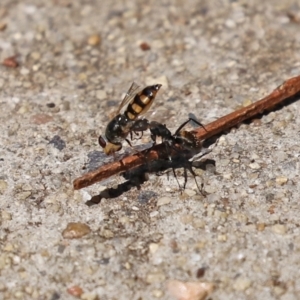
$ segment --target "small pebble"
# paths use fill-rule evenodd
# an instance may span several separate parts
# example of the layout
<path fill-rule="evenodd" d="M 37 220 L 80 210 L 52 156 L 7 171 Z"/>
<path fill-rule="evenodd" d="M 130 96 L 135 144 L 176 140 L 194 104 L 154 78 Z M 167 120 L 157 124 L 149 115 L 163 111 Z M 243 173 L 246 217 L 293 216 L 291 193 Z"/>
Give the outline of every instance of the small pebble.
<path fill-rule="evenodd" d="M 252 104 L 252 101 L 250 99 L 246 99 L 243 103 L 243 107 L 246 107 Z"/>
<path fill-rule="evenodd" d="M 222 159 L 219 161 L 219 165 L 223 166 L 223 167 L 227 166 L 230 162 L 230 160 L 228 159 Z"/>
<path fill-rule="evenodd" d="M 194 228 L 198 228 L 203 229 L 205 226 L 205 221 L 202 219 L 198 218 L 194 218 L 192 224 L 192 225 Z"/>
<path fill-rule="evenodd" d="M 207 282 L 184 282 L 176 280 L 172 280 L 170 281 L 169 281 L 167 286 L 169 293 L 173 295 L 176 299 L 181 300 L 204 300 L 208 295 L 212 293 L 214 287 L 213 283 Z"/>
<path fill-rule="evenodd" d="M 153 296 L 157 298 L 161 298 L 163 295 L 163 291 L 159 290 L 153 290 L 152 293 Z"/>
<path fill-rule="evenodd" d="M 7 242 L 3 248 L 4 251 L 11 252 L 15 250 L 14 245 L 8 242 L 8 244 Z"/>
<path fill-rule="evenodd" d="M 168 197 L 162 197 L 158 199 L 157 202 L 157 206 L 162 206 L 170 203 L 172 199 Z"/>
<path fill-rule="evenodd" d="M 107 94 L 105 90 L 97 90 L 96 93 L 96 98 L 100 100 L 103 100 L 107 98 Z"/>
<path fill-rule="evenodd" d="M 228 180 L 232 179 L 233 175 L 232 173 L 224 173 L 223 176 L 224 179 L 228 179 Z"/>
<path fill-rule="evenodd" d="M 114 237 L 114 233 L 110 230 L 106 229 L 102 229 L 100 233 L 100 237 L 101 236 L 107 239 L 110 239 Z"/>
<path fill-rule="evenodd" d="M 186 225 L 192 223 L 192 222 L 194 218 L 192 214 L 185 214 L 181 216 L 180 219 L 181 222 Z"/>
<path fill-rule="evenodd" d="M 158 211 L 153 211 L 149 214 L 150 218 L 152 218 L 156 217 L 159 213 Z"/>
<path fill-rule="evenodd" d="M 146 282 L 150 284 L 153 283 L 159 283 L 164 281 L 165 280 L 165 276 L 164 273 L 160 272 L 151 272 L 153 273 L 148 273 L 146 277 Z"/>
<path fill-rule="evenodd" d="M 23 186 L 22 184 L 22 190 L 25 191 L 32 191 L 32 186 L 28 184 L 24 184 Z"/>
<path fill-rule="evenodd" d="M 217 240 L 220 242 L 226 242 L 227 240 L 227 235 L 225 234 L 220 234 L 222 235 L 218 235 Z"/>
<path fill-rule="evenodd" d="M 101 40 L 101 39 L 100 35 L 96 34 L 91 35 L 88 39 L 88 44 L 92 46 L 96 46 L 100 44 Z"/>
<path fill-rule="evenodd" d="M 251 286 L 251 282 L 248 278 L 244 278 L 241 277 L 237 278 L 233 284 L 233 288 L 238 291 L 244 291 Z"/>
<path fill-rule="evenodd" d="M 7 188 L 7 182 L 4 180 L 0 180 L 0 194 L 3 194 Z"/>
<path fill-rule="evenodd" d="M 16 56 L 12 56 L 10 57 L 9 57 L 5 59 L 4 60 L 2 63 L 4 66 L 11 68 L 16 68 L 20 65 L 19 64 L 17 60 L 17 57 Z"/>
<path fill-rule="evenodd" d="M 199 278 L 200 278 L 204 277 L 206 269 L 205 267 L 202 267 L 198 269 L 196 273 L 196 277 Z"/>
<path fill-rule="evenodd" d="M 63 237 L 67 239 L 80 238 L 90 233 L 91 231 L 90 227 L 87 225 L 83 223 L 77 222 L 79 223 L 75 223 L 71 222 L 72 223 L 68 223 L 67 227 L 63 230 L 62 235 Z"/>
<path fill-rule="evenodd" d="M 146 51 L 150 50 L 151 48 L 149 44 L 145 42 L 142 42 L 140 45 L 141 50 Z"/>
<path fill-rule="evenodd" d="M 4 31 L 6 29 L 7 25 L 7 23 L 3 22 L 1 22 L 0 25 L 0 31 Z"/>
<path fill-rule="evenodd" d="M 256 170 L 261 168 L 259 164 L 255 162 L 250 164 L 249 163 L 249 167 L 252 169 Z"/>
<path fill-rule="evenodd" d="M 37 124 L 35 125 L 40 125 L 45 124 L 53 120 L 54 119 L 50 116 L 46 114 L 38 114 L 31 116 L 31 119 L 32 123 Z"/>
<path fill-rule="evenodd" d="M 61 151 L 62 150 L 66 147 L 66 143 L 65 142 L 59 135 L 55 135 L 49 142 L 49 144 L 52 144 L 54 148 L 55 148 Z"/>
<path fill-rule="evenodd" d="M 149 250 L 151 254 L 153 254 L 158 250 L 159 246 L 159 244 L 155 243 L 150 243 L 149 246 Z"/>
<path fill-rule="evenodd" d="M 18 291 L 16 292 L 15 292 L 14 296 L 18 299 L 24 299 L 24 295 L 22 291 Z"/>
<path fill-rule="evenodd" d="M 36 61 L 40 60 L 41 56 L 42 55 L 38 52 L 35 52 L 35 51 L 30 54 L 30 55 L 32 59 Z"/>
<path fill-rule="evenodd" d="M 80 297 L 83 293 L 83 291 L 81 287 L 76 285 L 75 286 L 69 287 L 67 290 L 67 292 L 71 295 L 75 297 Z"/>
<path fill-rule="evenodd" d="M 216 187 L 211 185 L 205 185 L 204 189 L 207 194 L 212 194 L 216 192 Z"/>
<path fill-rule="evenodd" d="M 7 212 L 9 211 L 3 210 L 1 212 L 1 219 L 4 221 L 8 221 L 12 220 L 12 217 L 11 213 Z"/>
<path fill-rule="evenodd" d="M 256 225 L 256 229 L 259 231 L 264 231 L 265 227 L 265 223 L 257 223 Z"/>
<path fill-rule="evenodd" d="M 23 66 L 20 70 L 20 74 L 24 76 L 28 75 L 30 72 L 30 70 L 24 67 Z"/>
<path fill-rule="evenodd" d="M 51 102 L 49 103 L 47 103 L 46 106 L 50 108 L 54 108 L 55 107 L 55 103 Z"/>
<path fill-rule="evenodd" d="M 275 293 L 278 297 L 279 296 L 283 295 L 286 291 L 285 289 L 279 286 L 275 286 L 273 289 L 274 295 Z"/>
<path fill-rule="evenodd" d="M 196 191 L 189 189 L 185 189 L 184 192 L 187 196 L 191 197 L 195 195 L 196 195 Z"/>
<path fill-rule="evenodd" d="M 230 29 L 231 29 L 235 28 L 236 24 L 235 23 L 232 19 L 227 19 L 225 22 L 225 26 Z"/>
<path fill-rule="evenodd" d="M 222 146 L 220 145 L 226 146 L 228 144 L 227 141 L 226 137 L 225 136 L 221 136 L 218 141 L 218 145 L 219 145 Z M 229 164 L 229 159 L 228 162 Z"/>
<path fill-rule="evenodd" d="M 287 183 L 288 179 L 289 178 L 282 176 L 280 176 L 276 178 L 276 183 L 282 186 L 283 185 Z"/>
<path fill-rule="evenodd" d="M 81 295 L 81 299 L 84 300 L 95 300 L 99 299 L 97 294 L 95 293 L 84 293 Z"/>
<path fill-rule="evenodd" d="M 277 234 L 282 235 L 286 234 L 287 230 L 286 226 L 282 224 L 276 224 L 271 227 L 271 228 L 273 232 Z"/>
<path fill-rule="evenodd" d="M 23 200 L 27 199 L 31 194 L 31 191 L 26 191 L 18 193 L 15 195 L 18 200 Z"/>
<path fill-rule="evenodd" d="M 124 265 L 124 267 L 128 270 L 132 269 L 131 268 L 131 264 L 129 262 L 125 262 Z"/>
<path fill-rule="evenodd" d="M 119 218 L 119 222 L 122 224 L 126 224 L 129 223 L 130 219 L 126 216 L 123 216 Z"/>

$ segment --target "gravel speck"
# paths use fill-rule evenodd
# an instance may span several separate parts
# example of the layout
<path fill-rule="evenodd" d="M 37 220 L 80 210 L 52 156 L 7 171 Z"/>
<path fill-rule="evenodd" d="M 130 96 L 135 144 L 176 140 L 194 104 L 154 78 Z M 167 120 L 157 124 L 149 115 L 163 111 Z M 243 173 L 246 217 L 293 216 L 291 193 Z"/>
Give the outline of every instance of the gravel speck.
<path fill-rule="evenodd" d="M 288 179 L 288 178 L 284 176 L 280 176 L 276 178 L 276 183 L 282 186 L 283 185 L 287 183 Z"/>
<path fill-rule="evenodd" d="M 24 200 L 28 198 L 29 196 L 30 198 L 31 192 L 32 191 L 23 191 L 25 192 L 20 192 L 15 195 L 16 199 L 20 200 Z"/>
<path fill-rule="evenodd" d="M 0 194 L 2 194 L 6 191 L 7 187 L 7 182 L 4 180 L 0 180 Z"/>
<path fill-rule="evenodd" d="M 158 207 L 161 206 L 166 205 L 170 203 L 172 199 L 169 197 L 161 197 L 163 198 L 159 198 L 157 201 L 157 205 Z"/>
<path fill-rule="evenodd" d="M 96 93 L 96 98 L 100 100 L 103 100 L 107 98 L 107 94 L 105 90 L 97 90 Z"/>
<path fill-rule="evenodd" d="M 233 288 L 238 291 L 244 291 L 250 287 L 252 283 L 250 279 L 244 277 L 241 277 L 237 278 L 233 284 Z"/>
<path fill-rule="evenodd" d="M 80 238 L 90 233 L 91 231 L 90 227 L 87 225 L 83 223 L 77 222 L 79 223 L 69 223 L 62 233 L 62 236 L 67 239 L 75 239 Z"/>
<path fill-rule="evenodd" d="M 101 40 L 101 39 L 100 35 L 96 34 L 91 35 L 88 39 L 88 44 L 92 46 L 96 46 L 100 44 Z"/>
<path fill-rule="evenodd" d="M 206 299 L 207 296 L 213 292 L 214 286 L 212 283 L 208 282 L 184 282 L 176 280 L 171 280 L 170 282 L 169 280 L 167 287 L 170 294 L 176 298 L 174 299 L 183 300 L 202 300 Z"/>
<path fill-rule="evenodd" d="M 271 227 L 271 228 L 274 233 L 281 235 L 285 235 L 287 231 L 287 229 L 285 225 L 281 224 L 276 224 Z"/>
<path fill-rule="evenodd" d="M 61 151 L 62 150 L 66 147 L 66 143 L 65 142 L 60 136 L 56 135 L 49 141 L 49 144 L 51 144 L 57 149 Z"/>
<path fill-rule="evenodd" d="M 149 251 L 152 255 L 153 254 L 158 250 L 159 246 L 159 244 L 155 243 L 150 243 L 149 247 Z"/>
<path fill-rule="evenodd" d="M 261 166 L 259 164 L 255 162 L 255 163 L 248 164 L 250 165 L 248 166 L 252 169 L 257 170 L 261 168 Z"/>
<path fill-rule="evenodd" d="M 37 115 L 33 115 L 31 118 L 32 123 L 37 124 L 35 125 L 40 125 L 45 124 L 53 120 L 54 119 L 50 116 L 45 114 L 35 114 Z"/>
<path fill-rule="evenodd" d="M 159 272 L 151 272 L 147 274 L 146 278 L 146 282 L 150 284 L 152 283 L 156 283 L 160 282 L 165 281 L 165 275 L 161 272 L 157 271 Z"/>
<path fill-rule="evenodd" d="M 81 287 L 77 285 L 70 287 L 67 289 L 67 292 L 71 295 L 75 297 L 80 297 L 83 293 L 83 291 Z"/>

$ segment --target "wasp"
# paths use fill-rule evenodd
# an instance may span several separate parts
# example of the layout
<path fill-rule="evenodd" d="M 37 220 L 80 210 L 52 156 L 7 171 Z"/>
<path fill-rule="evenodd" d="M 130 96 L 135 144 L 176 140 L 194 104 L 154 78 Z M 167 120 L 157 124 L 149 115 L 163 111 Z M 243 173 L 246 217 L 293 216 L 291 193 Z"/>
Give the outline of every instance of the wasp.
<path fill-rule="evenodd" d="M 132 140 L 132 133 L 141 132 L 145 131 L 148 127 L 149 122 L 145 119 L 138 119 L 149 110 L 158 92 L 162 85 L 158 84 L 148 86 L 138 92 L 139 88 L 135 83 L 133 83 L 121 103 L 114 117 L 108 124 L 105 131 L 105 137 L 107 141 L 100 135 L 98 140 L 99 144 L 107 155 L 113 154 L 118 151 L 120 151 L 122 147 L 122 143 L 124 140 L 132 147 L 130 141 L 126 138 L 130 134 Z M 120 112 L 127 104 L 127 106 L 123 113 Z"/>

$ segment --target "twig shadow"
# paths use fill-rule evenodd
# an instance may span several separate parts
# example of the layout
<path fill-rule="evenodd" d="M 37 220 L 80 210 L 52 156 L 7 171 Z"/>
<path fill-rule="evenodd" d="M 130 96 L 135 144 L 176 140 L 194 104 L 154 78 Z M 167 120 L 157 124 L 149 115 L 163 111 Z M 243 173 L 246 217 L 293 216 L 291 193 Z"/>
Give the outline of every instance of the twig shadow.
<path fill-rule="evenodd" d="M 153 173 L 157 174 L 162 173 L 168 170 L 173 168 L 175 170 L 181 168 L 185 168 L 187 169 L 191 167 L 198 168 L 204 170 L 211 168 L 211 166 L 215 166 L 215 161 L 211 159 L 203 159 L 199 161 L 195 161 L 191 162 L 178 156 L 170 160 L 158 160 L 146 163 L 145 164 L 131 170 L 125 172 L 121 174 L 126 180 L 126 181 L 120 184 L 115 188 L 108 188 L 103 191 L 99 194 L 94 196 L 88 201 L 86 203 L 87 206 L 91 206 L 99 204 L 103 198 L 108 199 L 112 199 L 120 196 L 124 193 L 134 188 L 141 189 L 141 185 L 149 179 L 148 173 Z"/>

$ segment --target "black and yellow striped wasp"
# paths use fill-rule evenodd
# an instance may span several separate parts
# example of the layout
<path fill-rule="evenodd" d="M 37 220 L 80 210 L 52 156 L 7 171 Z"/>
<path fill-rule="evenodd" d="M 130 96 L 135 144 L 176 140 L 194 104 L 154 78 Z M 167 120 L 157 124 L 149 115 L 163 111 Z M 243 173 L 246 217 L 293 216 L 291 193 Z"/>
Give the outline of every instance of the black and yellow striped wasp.
<path fill-rule="evenodd" d="M 105 131 L 105 136 L 106 140 L 100 135 L 98 140 L 100 145 L 106 154 L 110 155 L 122 149 L 122 142 L 125 140 L 131 146 L 130 142 L 127 138 L 130 133 L 132 139 L 132 133 L 142 132 L 148 129 L 149 122 L 145 119 L 140 119 L 150 108 L 154 100 L 157 93 L 162 85 L 158 84 L 148 86 L 140 90 L 137 84 L 133 83 L 126 94 L 113 118 L 108 124 Z M 125 108 L 124 112 L 120 112 Z"/>

